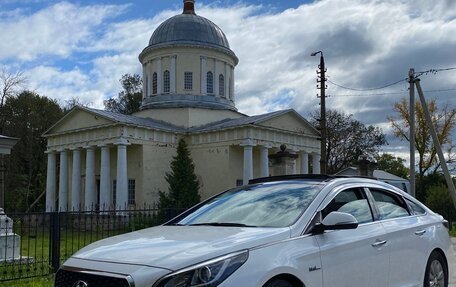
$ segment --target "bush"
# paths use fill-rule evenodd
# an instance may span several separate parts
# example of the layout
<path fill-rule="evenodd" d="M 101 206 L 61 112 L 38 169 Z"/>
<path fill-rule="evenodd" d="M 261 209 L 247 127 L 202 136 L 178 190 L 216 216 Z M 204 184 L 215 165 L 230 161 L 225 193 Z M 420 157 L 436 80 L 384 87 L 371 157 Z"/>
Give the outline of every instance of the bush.
<path fill-rule="evenodd" d="M 425 203 L 430 208 L 435 212 L 439 213 L 441 215 L 451 223 L 455 220 L 456 214 L 456 210 L 453 204 L 452 199 L 446 186 L 442 185 L 436 185 L 430 187 L 427 195 Z"/>

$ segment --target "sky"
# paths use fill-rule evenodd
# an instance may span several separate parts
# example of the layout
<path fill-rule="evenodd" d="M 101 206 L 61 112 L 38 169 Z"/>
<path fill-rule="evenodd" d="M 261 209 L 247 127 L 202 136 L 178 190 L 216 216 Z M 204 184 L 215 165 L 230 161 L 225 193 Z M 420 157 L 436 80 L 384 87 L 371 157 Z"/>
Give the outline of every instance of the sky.
<path fill-rule="evenodd" d="M 322 0 L 316 1 L 228 0 L 222 1 L 196 0 L 196 13 L 216 23 L 225 33 L 240 62 L 236 68 L 236 105 L 240 112 L 252 115 L 284 109 L 293 108 L 306 118 L 319 107 L 315 74 L 320 59 L 309 55 L 315 51 L 323 51 L 327 68 L 328 87 L 326 104 L 328 109 L 335 109 L 354 116 L 359 121 L 381 127 L 390 144 L 382 149 L 407 158 L 408 143 L 394 138 L 387 116 L 395 116 L 392 105 L 408 94 L 408 85 L 405 79 L 410 68 L 420 71 L 456 67 L 456 0 Z M 103 100 L 117 95 L 121 88 L 119 80 L 124 73 L 142 73 L 138 55 L 146 46 L 151 35 L 161 22 L 182 11 L 182 0 L 92 1 L 0 0 L 0 68 L 12 72 L 23 71 L 27 78 L 26 88 L 57 100 L 62 104 L 74 98 L 95 108 L 103 108 Z M 456 106 L 456 69 L 421 76 L 421 84 L 428 99 L 434 98 L 441 104 Z M 385 89 L 373 89 L 399 82 Z M 456 141 L 456 131 L 452 140 Z"/>

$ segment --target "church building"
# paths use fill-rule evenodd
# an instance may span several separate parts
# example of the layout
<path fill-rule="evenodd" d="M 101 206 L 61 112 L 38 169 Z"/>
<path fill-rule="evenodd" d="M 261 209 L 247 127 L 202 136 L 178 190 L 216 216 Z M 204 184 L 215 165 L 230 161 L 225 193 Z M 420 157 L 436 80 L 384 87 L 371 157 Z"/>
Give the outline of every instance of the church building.
<path fill-rule="evenodd" d="M 147 46 L 138 56 L 143 68 L 143 96 L 141 110 L 133 115 L 126 115 L 85 107 L 75 107 L 44 134 L 47 141 L 47 157 L 46 211 L 56 211 L 124 208 L 155 203 L 159 197 L 159 191 L 168 191 L 165 173 L 170 171 L 170 162 L 175 154 L 179 139 L 184 138 L 190 150 L 200 184 L 200 194 L 203 199 L 237 185 L 247 184 L 250 179 L 272 175 L 320 172 L 320 133 L 294 109 L 282 110 L 255 116 L 248 116 L 239 112 L 236 107 L 235 82 L 235 68 L 239 60 L 232 50 L 224 33 L 217 25 L 195 13 L 194 0 L 184 0 L 184 11 L 162 23 L 153 33 Z M 286 147 L 291 156 L 288 161 L 277 161 L 275 155 Z"/>

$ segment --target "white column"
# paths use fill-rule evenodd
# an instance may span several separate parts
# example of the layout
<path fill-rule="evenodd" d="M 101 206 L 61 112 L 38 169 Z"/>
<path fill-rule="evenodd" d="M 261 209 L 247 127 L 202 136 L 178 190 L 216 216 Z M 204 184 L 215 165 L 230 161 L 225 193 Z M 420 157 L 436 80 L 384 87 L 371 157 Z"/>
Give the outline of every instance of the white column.
<path fill-rule="evenodd" d="M 293 175 L 297 174 L 297 162 L 296 158 L 293 158 L 291 162 L 292 162 L 292 167 L 291 174 Z M 290 150 L 290 153 L 295 155 L 297 153 L 293 150 Z"/>
<path fill-rule="evenodd" d="M 147 79 L 147 64 L 144 64 L 143 67 L 143 99 L 147 97 L 147 84 L 148 86 Z"/>
<path fill-rule="evenodd" d="M 163 81 L 162 66 L 162 62 L 161 58 L 158 58 L 157 61 L 157 91 L 158 95 L 162 94 L 163 92 Z"/>
<path fill-rule="evenodd" d="M 244 151 L 243 172 L 243 183 L 244 185 L 248 184 L 249 180 L 253 178 L 253 148 L 254 144 L 253 144 L 252 140 L 248 139 L 240 146 L 244 146 Z"/>
<path fill-rule="evenodd" d="M 72 183 L 71 194 L 72 192 L 71 205 L 72 211 L 80 211 L 81 207 L 81 151 L 78 149 L 73 150 L 72 174 Z"/>
<path fill-rule="evenodd" d="M 214 83 L 214 93 L 215 97 L 220 97 L 219 92 L 219 82 L 220 66 L 220 62 L 216 60 L 215 61 L 215 68 L 213 81 Z"/>
<path fill-rule="evenodd" d="M 111 186 L 110 163 L 110 150 L 109 146 L 101 146 L 101 159 L 100 182 L 100 210 L 108 210 L 112 203 L 111 196 Z"/>
<path fill-rule="evenodd" d="M 234 86 L 235 88 L 234 81 L 235 81 L 234 74 L 234 67 L 231 66 L 231 84 L 230 82 L 231 88 L 230 98 L 233 102 L 234 103 L 235 101 L 235 95 Z"/>
<path fill-rule="evenodd" d="M 312 156 L 312 173 L 315 174 L 320 174 L 320 155 L 315 153 L 313 153 Z"/>
<path fill-rule="evenodd" d="M 176 92 L 176 60 L 177 56 L 176 55 L 172 55 L 174 56 L 171 56 L 171 64 L 170 81 L 170 92 L 171 94 L 175 94 Z"/>
<path fill-rule="evenodd" d="M 128 182 L 127 159 L 127 148 L 128 142 L 122 138 L 117 144 L 117 162 L 116 195 L 116 208 L 122 210 L 126 209 L 128 207 L 127 202 L 128 204 Z"/>
<path fill-rule="evenodd" d="M 269 176 L 269 164 L 268 151 L 269 147 L 267 146 L 262 146 L 260 149 L 260 175 L 261 177 L 265 177 Z"/>
<path fill-rule="evenodd" d="M 60 162 L 59 183 L 59 211 L 67 211 L 68 209 L 68 161 L 67 152 L 68 151 L 64 150 L 60 152 Z"/>
<path fill-rule="evenodd" d="M 147 81 L 147 96 L 151 96 L 152 95 L 153 87 L 153 69 L 151 61 L 146 64 L 147 76 L 148 74 Z"/>
<path fill-rule="evenodd" d="M 225 65 L 225 73 L 224 77 L 225 81 L 225 98 L 228 99 L 230 98 L 230 94 L 229 96 L 230 90 L 230 73 L 229 66 L 226 62 Z"/>
<path fill-rule="evenodd" d="M 203 56 L 201 56 L 201 61 L 200 59 L 201 65 L 201 82 L 200 80 L 201 86 L 201 95 L 206 95 L 207 93 L 207 58 Z"/>
<path fill-rule="evenodd" d="M 56 154 L 53 152 L 49 152 L 48 154 L 47 169 L 46 192 L 46 212 L 51 212 L 56 210 L 55 201 L 56 203 Z"/>
<path fill-rule="evenodd" d="M 308 164 L 309 164 L 308 160 L 308 153 L 304 151 L 302 151 L 300 152 L 301 162 L 301 166 L 300 173 L 303 174 L 307 174 L 309 173 Z"/>
<path fill-rule="evenodd" d="M 85 187 L 85 210 L 90 211 L 95 209 L 96 193 L 96 189 L 95 166 L 95 147 L 88 147 L 86 150 L 86 164 Z"/>

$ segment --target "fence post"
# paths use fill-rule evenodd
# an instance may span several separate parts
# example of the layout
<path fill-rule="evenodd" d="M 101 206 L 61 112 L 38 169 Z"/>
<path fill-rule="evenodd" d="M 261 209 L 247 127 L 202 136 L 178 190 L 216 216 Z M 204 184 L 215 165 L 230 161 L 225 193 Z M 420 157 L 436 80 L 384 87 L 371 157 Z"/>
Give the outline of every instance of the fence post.
<path fill-rule="evenodd" d="M 51 266 L 54 272 L 55 274 L 58 270 L 60 266 L 60 216 L 59 212 L 51 212 L 50 215 L 51 219 L 50 232 L 50 252 L 51 250 L 50 259 Z"/>

